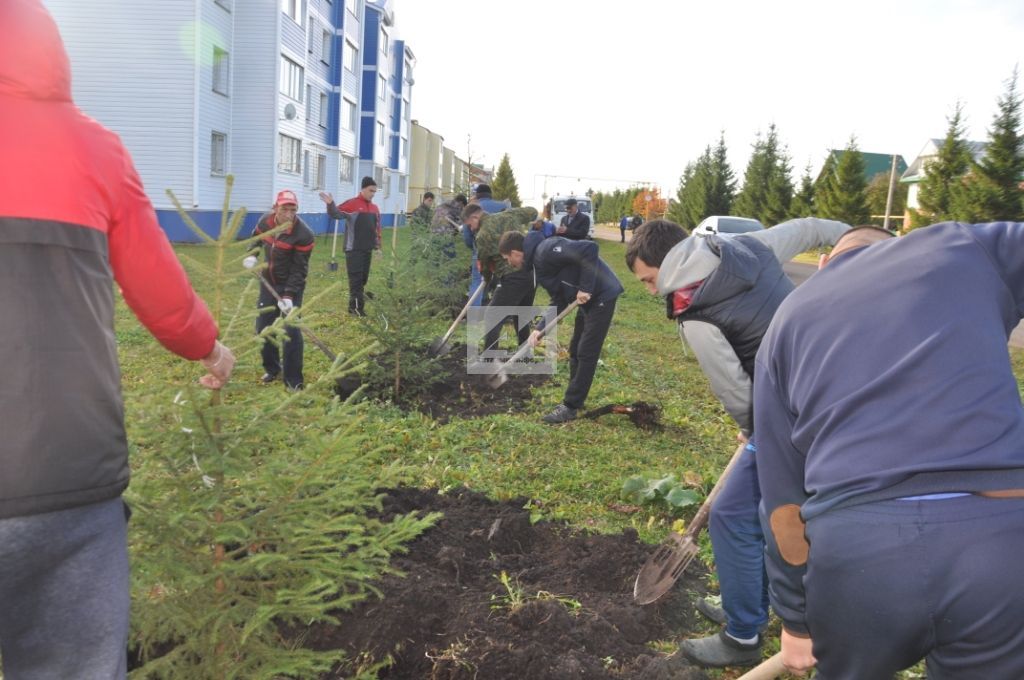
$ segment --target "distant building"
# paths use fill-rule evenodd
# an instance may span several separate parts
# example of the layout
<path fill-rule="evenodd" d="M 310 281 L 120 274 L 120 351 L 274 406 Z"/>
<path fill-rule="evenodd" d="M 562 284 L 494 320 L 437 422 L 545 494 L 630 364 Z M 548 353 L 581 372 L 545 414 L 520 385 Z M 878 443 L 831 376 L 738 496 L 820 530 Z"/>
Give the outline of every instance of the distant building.
<path fill-rule="evenodd" d="M 893 154 L 860 152 L 864 160 L 865 165 L 864 180 L 870 183 L 873 178 L 880 173 L 890 174 L 891 170 Z M 901 176 L 907 169 L 907 164 L 901 155 L 895 154 L 897 161 L 896 169 L 897 177 Z M 827 158 L 831 156 L 837 165 L 846 150 L 829 150 L 825 165 L 823 165 L 822 170 L 827 166 Z M 821 179 L 820 172 L 817 180 Z"/>
<path fill-rule="evenodd" d="M 920 209 L 919 196 L 920 183 L 927 174 L 927 164 L 936 158 L 945 140 L 933 138 L 928 140 L 913 162 L 901 175 L 900 182 L 909 184 L 906 204 L 908 217 L 911 209 Z M 987 146 L 987 142 L 967 141 L 966 144 L 969 152 L 974 161 L 979 162 L 984 157 Z"/>
<path fill-rule="evenodd" d="M 121 0 L 43 0 L 57 21 L 71 59 L 74 98 L 82 110 L 119 134 L 131 152 L 162 225 L 173 240 L 193 240 L 164 191 L 170 188 L 202 229 L 213 235 L 219 228 L 226 174 L 236 177 L 230 205 L 247 207 L 249 225 L 269 207 L 277 190 L 294 189 L 300 200 L 300 215 L 318 232 L 329 227 L 318 192 L 329 191 L 340 201 L 356 194 L 362 174 L 376 177 L 379 186 L 378 199 L 384 225 L 401 224 L 406 201 L 413 52 L 394 35 L 390 0 L 197 0 L 193 2 L 125 2 Z"/>

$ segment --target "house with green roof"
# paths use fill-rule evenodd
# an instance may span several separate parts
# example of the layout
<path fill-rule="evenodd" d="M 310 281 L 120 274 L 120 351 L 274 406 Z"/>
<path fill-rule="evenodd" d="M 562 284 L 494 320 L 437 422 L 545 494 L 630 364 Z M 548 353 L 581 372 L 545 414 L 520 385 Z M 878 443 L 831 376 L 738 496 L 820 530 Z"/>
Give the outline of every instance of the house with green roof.
<path fill-rule="evenodd" d="M 901 177 L 909 167 L 901 155 L 896 154 L 860 152 L 864 160 L 865 166 L 865 181 L 870 183 L 873 178 L 880 173 L 888 175 L 891 171 L 892 158 L 895 155 L 897 160 L 896 174 Z M 846 150 L 838 150 L 834 149 L 829 151 L 826 161 L 822 168 L 828 167 L 828 157 L 831 157 L 834 164 L 838 164 Z M 818 181 L 822 178 L 819 172 Z"/>

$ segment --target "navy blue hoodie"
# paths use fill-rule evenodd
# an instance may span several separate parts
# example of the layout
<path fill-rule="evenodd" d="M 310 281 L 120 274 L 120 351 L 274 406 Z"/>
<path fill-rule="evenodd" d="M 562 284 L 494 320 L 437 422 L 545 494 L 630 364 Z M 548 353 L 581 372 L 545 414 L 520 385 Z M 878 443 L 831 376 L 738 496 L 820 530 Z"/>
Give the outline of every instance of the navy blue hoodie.
<path fill-rule="evenodd" d="M 533 268 L 538 282 L 546 289 L 559 311 L 569 304 L 580 291 L 590 293 L 592 297 L 588 305 L 594 302 L 607 302 L 616 298 L 624 292 L 623 286 L 609 266 L 598 257 L 599 248 L 595 242 L 572 240 L 556 236 L 545 239 L 542 233 L 532 229 L 524 238 L 524 268 Z"/>

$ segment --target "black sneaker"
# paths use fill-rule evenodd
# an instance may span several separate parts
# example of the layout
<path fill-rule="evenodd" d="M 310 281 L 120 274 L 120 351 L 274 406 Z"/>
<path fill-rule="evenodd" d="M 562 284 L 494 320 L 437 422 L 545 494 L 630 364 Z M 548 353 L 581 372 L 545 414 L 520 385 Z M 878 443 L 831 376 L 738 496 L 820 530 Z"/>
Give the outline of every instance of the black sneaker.
<path fill-rule="evenodd" d="M 265 373 L 261 378 L 261 382 L 264 384 L 268 384 L 274 382 L 278 377 L 278 373 Z"/>
<path fill-rule="evenodd" d="M 576 419 L 577 415 L 577 410 L 570 407 L 564 404 L 559 404 L 553 411 L 542 418 L 543 422 L 550 424 L 560 424 L 569 422 Z"/>
<path fill-rule="evenodd" d="M 683 656 L 699 666 L 716 668 L 736 666 L 744 667 L 758 665 L 761 661 L 761 637 L 756 643 L 745 644 L 733 639 L 723 630 L 716 635 L 700 638 L 685 640 L 680 643 L 679 651 Z"/>

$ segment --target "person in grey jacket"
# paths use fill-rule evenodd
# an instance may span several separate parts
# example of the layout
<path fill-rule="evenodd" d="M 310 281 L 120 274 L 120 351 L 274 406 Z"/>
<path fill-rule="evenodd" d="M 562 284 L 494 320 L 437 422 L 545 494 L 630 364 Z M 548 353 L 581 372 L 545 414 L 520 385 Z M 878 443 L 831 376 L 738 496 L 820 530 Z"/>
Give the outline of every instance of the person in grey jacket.
<path fill-rule="evenodd" d="M 752 378 L 755 354 L 777 308 L 794 287 L 782 270 L 781 263 L 810 248 L 834 244 L 850 227 L 840 222 L 811 218 L 787 221 L 771 229 L 739 235 L 688 236 L 681 226 L 665 220 L 650 221 L 636 230 L 626 252 L 627 265 L 651 293 L 665 296 L 669 319 L 677 320 L 681 337 L 693 350 L 716 395 L 739 427 L 741 441 L 753 438 Z M 709 527 L 722 594 L 722 609 L 699 600 L 697 610 L 727 626 L 717 635 L 683 642 L 679 648 L 683 655 L 702 666 L 754 665 L 760 661 L 761 630 L 768 622 L 768 597 L 764 563 L 764 537 L 758 517 L 759 496 L 754 442 L 750 441 L 712 508 Z"/>

